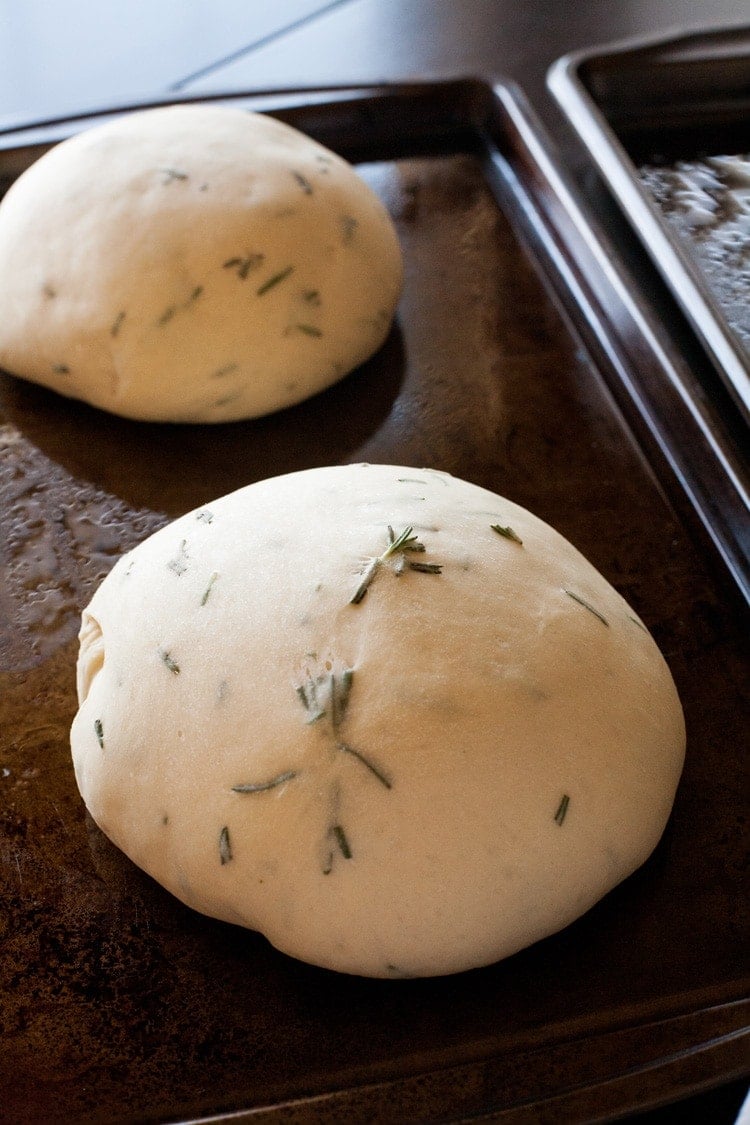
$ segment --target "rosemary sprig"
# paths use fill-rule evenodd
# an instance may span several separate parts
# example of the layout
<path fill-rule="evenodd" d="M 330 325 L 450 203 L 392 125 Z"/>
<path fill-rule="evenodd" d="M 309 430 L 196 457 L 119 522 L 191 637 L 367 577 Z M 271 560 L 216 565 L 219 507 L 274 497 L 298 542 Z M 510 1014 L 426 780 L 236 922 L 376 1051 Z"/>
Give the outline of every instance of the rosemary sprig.
<path fill-rule="evenodd" d="M 104 745 L 103 724 L 101 719 L 97 718 L 94 722 L 94 728 L 98 743 L 101 749 L 104 749 Z"/>
<path fill-rule="evenodd" d="M 225 865 L 233 859 L 233 855 L 231 845 L 228 826 L 223 826 L 220 832 L 219 839 L 219 853 L 221 865 Z"/>
<path fill-rule="evenodd" d="M 561 827 L 565 819 L 570 801 L 568 794 L 563 794 L 556 812 L 554 816 L 554 821 Z"/>
<path fill-rule="evenodd" d="M 369 560 L 363 573 L 359 584 L 349 603 L 353 605 L 359 604 L 364 597 L 378 570 L 390 559 L 396 557 L 398 561 L 395 573 L 399 573 L 404 569 L 405 561 L 402 556 L 408 552 L 425 552 L 425 547 L 414 533 L 411 526 L 405 528 L 397 536 L 390 525 L 388 531 L 389 542 L 384 552 L 380 555 Z M 409 568 L 425 573 L 440 574 L 442 570 L 442 566 L 438 564 L 408 562 Z"/>
<path fill-rule="evenodd" d="M 502 526 L 499 524 L 491 524 L 491 529 L 501 536 L 514 542 L 522 546 L 523 541 L 513 529 L 509 526 Z"/>
<path fill-rule="evenodd" d="M 606 626 L 609 627 L 609 622 L 597 609 L 579 595 L 569 589 L 565 589 L 563 592 L 580 605 L 586 609 Z"/>
<path fill-rule="evenodd" d="M 298 776 L 297 771 L 289 770 L 265 782 L 255 783 L 243 783 L 231 787 L 232 792 L 243 794 L 260 793 L 273 789 Z"/>

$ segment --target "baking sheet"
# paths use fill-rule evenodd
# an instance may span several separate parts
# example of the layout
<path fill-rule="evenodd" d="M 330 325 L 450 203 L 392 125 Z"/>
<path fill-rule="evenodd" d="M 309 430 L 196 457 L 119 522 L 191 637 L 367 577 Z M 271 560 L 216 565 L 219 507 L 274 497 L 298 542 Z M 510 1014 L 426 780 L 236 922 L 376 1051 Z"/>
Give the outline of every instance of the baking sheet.
<path fill-rule="evenodd" d="M 713 158 L 750 154 L 750 92 L 750 25 L 718 29 L 705 28 L 592 48 L 564 57 L 550 70 L 549 86 L 587 147 L 592 158 L 714 364 L 746 424 L 750 417 L 750 325 L 742 308 L 750 303 L 750 233 L 747 203 L 741 184 L 732 223 L 725 214 L 729 192 L 705 187 Z M 689 165 L 709 158 L 709 167 L 698 172 Z M 706 207 L 715 208 L 715 224 L 705 212 Z"/>
<path fill-rule="evenodd" d="M 736 476 L 727 471 L 724 437 L 687 399 L 689 373 L 660 350 L 641 305 L 620 289 L 554 166 L 540 133 L 515 91 L 474 82 L 290 95 L 278 101 L 283 115 L 353 159 L 391 209 L 404 248 L 407 281 L 395 328 L 381 352 L 342 383 L 294 409 L 258 421 L 213 427 L 148 425 L 119 419 L 0 375 L 0 924 L 0 1013 L 2 1110 L 15 1122 L 244 1119 L 409 1121 L 456 1120 L 483 1114 L 518 1123 L 545 1111 L 577 1122 L 606 1119 L 729 1080 L 748 1068 L 748 917 L 741 887 L 747 781 L 747 636 Z M 364 460 L 439 467 L 505 494 L 548 520 L 588 555 L 648 623 L 670 664 L 685 707 L 689 736 L 687 764 L 670 824 L 651 861 L 572 927 L 498 965 L 447 979 L 388 982 L 344 977 L 291 961 L 254 934 L 191 913 L 130 864 L 87 818 L 75 787 L 66 734 L 75 709 L 74 670 L 78 613 L 116 558 L 165 521 L 244 483 L 304 466 Z M 2 138 L 9 177 L 47 143 L 46 126 Z M 54 125 L 58 137 L 83 122 Z"/>

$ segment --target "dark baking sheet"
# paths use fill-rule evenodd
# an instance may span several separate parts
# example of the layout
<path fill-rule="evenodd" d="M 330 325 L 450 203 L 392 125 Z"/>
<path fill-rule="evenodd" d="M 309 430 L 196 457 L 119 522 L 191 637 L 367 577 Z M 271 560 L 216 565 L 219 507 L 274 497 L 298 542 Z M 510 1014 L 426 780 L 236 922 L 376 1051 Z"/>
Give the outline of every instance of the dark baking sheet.
<path fill-rule="evenodd" d="M 746 423 L 750 418 L 750 319 L 738 325 L 736 307 L 727 300 L 720 272 L 713 270 L 702 252 L 703 227 L 690 231 L 668 204 L 666 209 L 644 178 L 644 167 L 658 165 L 671 170 L 700 158 L 750 153 L 750 26 L 695 30 L 644 40 L 633 40 L 570 54 L 554 65 L 549 76 L 550 87 L 588 149 L 591 156 L 707 352 Z M 745 233 L 744 246 L 728 256 L 722 270 L 736 273 L 733 289 L 744 291 L 745 304 L 750 305 L 750 240 Z"/>
<path fill-rule="evenodd" d="M 747 564 L 740 492 L 731 441 L 706 405 L 691 399 L 691 371 L 662 348 L 643 302 L 627 292 L 559 176 L 539 130 L 513 89 L 460 82 L 232 100 L 273 109 L 357 162 L 392 210 L 406 255 L 406 285 L 395 328 L 381 353 L 337 386 L 294 409 L 258 421 L 213 427 L 129 423 L 0 374 L 0 980 L 2 1115 L 15 1122 L 243 1119 L 409 1121 L 468 1119 L 601 1121 L 709 1087 L 748 1072 L 748 915 L 740 884 L 746 851 L 747 733 Z M 170 517 L 260 477 L 318 464 L 365 459 L 439 467 L 506 494 L 551 522 L 591 558 L 648 623 L 669 661 L 684 703 L 689 734 L 687 765 L 665 837 L 647 864 L 568 930 L 494 966 L 448 979 L 383 982 L 344 977 L 295 962 L 272 950 L 260 936 L 190 913 L 131 865 L 87 819 L 75 787 L 66 736 L 75 709 L 74 670 L 78 613 L 117 557 Z M 9 179 L 50 140 L 85 124 L 82 120 L 15 131 L 0 138 Z"/>

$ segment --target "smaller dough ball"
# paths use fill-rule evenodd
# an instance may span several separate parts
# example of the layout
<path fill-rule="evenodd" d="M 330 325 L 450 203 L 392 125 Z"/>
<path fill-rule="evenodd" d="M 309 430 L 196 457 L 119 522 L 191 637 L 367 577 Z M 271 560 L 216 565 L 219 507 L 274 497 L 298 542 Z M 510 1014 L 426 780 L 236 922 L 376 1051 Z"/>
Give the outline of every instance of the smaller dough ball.
<path fill-rule="evenodd" d="M 255 417 L 298 402 L 332 384 L 370 356 L 382 344 L 390 328 L 402 284 L 402 261 L 396 233 L 385 208 L 348 163 L 296 130 L 268 117 L 228 107 L 189 105 L 136 112 L 88 130 L 50 149 L 15 182 L 0 206 L 0 364 L 9 372 L 120 415 L 146 421 L 215 422 Z"/>
<path fill-rule="evenodd" d="M 681 707 L 668 668 L 649 634 L 621 597 L 569 542 L 532 514 L 493 493 L 435 471 L 360 464 L 314 469 L 253 484 L 183 517 L 146 540 L 114 567 L 84 613 L 78 669 L 79 710 L 70 734 L 77 782 L 93 819 L 128 856 L 184 902 L 204 913 L 261 931 L 281 950 L 315 964 L 346 972 L 385 977 L 452 973 L 497 961 L 571 923 L 650 855 L 667 821 L 682 766 L 685 736 Z"/>

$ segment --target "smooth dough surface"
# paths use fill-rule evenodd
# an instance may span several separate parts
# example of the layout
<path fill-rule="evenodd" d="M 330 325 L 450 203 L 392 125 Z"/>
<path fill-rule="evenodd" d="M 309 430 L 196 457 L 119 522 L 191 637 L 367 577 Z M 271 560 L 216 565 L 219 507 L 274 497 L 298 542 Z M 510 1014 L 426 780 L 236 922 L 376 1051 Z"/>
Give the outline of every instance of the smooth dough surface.
<path fill-rule="evenodd" d="M 209 915 L 259 930 L 278 948 L 303 960 L 345 972 L 384 977 L 451 973 L 496 961 L 569 924 L 648 858 L 668 819 L 683 762 L 685 735 L 682 711 L 669 670 L 649 633 L 621 597 L 569 542 L 526 510 L 484 489 L 430 469 L 360 465 L 316 469 L 259 482 L 194 511 L 159 531 L 119 561 L 83 613 L 78 678 L 80 707 L 71 732 L 78 788 L 96 822 L 132 859 L 184 902 Z"/>
<path fill-rule="evenodd" d="M 300 401 L 343 377 L 380 347 L 390 328 L 402 283 L 402 256 L 392 221 L 377 197 L 345 161 L 291 127 L 267 117 L 228 107 L 195 105 L 140 111 L 90 129 L 49 150 L 14 183 L 0 206 L 0 365 L 10 372 L 121 415 L 143 420 L 216 422 L 258 416 Z"/>

